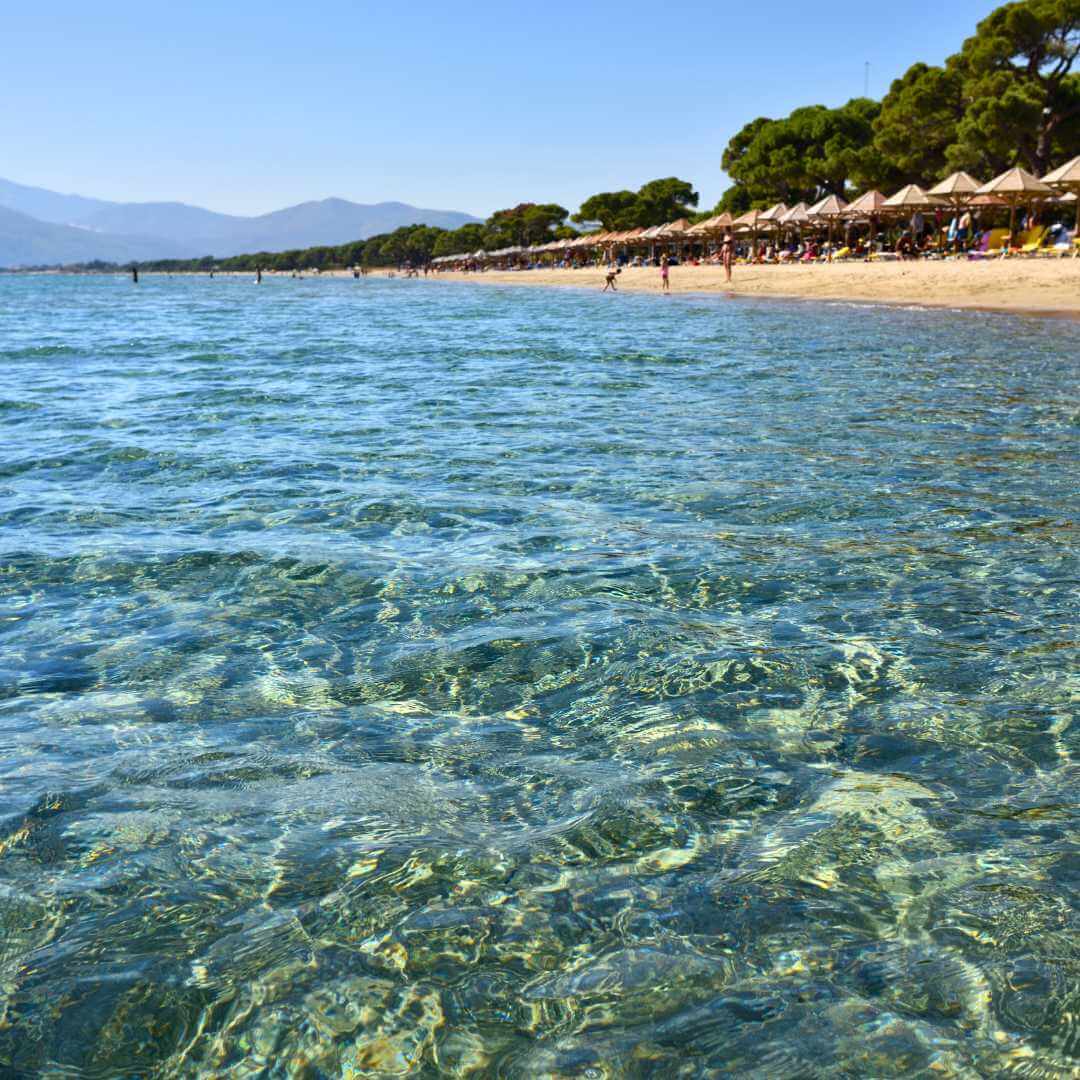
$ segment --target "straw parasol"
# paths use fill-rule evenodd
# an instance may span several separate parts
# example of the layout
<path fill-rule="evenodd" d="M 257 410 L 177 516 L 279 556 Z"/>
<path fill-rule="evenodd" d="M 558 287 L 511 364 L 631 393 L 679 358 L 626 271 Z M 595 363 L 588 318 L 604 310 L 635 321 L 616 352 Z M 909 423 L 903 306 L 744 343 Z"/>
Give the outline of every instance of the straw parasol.
<path fill-rule="evenodd" d="M 877 219 L 887 198 L 879 191 L 875 189 L 865 193 L 850 204 L 844 212 L 844 217 L 850 220 L 864 218 L 869 221 L 870 228 L 869 243 L 872 248 L 875 239 Z"/>
<path fill-rule="evenodd" d="M 1080 196 L 1080 155 L 1065 164 L 1045 175 L 1042 179 L 1043 183 L 1058 190 Z M 1080 236 L 1080 198 L 1077 202 L 1077 235 Z"/>
<path fill-rule="evenodd" d="M 941 199 L 951 207 L 955 219 L 961 209 L 971 204 L 975 194 L 982 182 L 974 178 L 965 171 L 960 170 L 951 174 L 933 187 L 927 192 L 928 196 Z M 939 244 L 943 242 L 944 236 L 939 239 Z"/>
<path fill-rule="evenodd" d="M 752 258 L 756 258 L 757 250 L 757 238 L 759 226 L 762 222 L 763 211 L 755 209 L 747 212 L 734 219 L 731 226 L 735 230 L 746 230 L 751 232 L 751 244 Z"/>
<path fill-rule="evenodd" d="M 807 207 L 804 202 L 799 202 L 780 216 L 779 223 L 781 228 L 792 227 L 796 227 L 799 232 L 801 243 L 802 227 L 808 222 Z"/>
<path fill-rule="evenodd" d="M 927 208 L 940 207 L 946 205 L 945 200 L 937 196 L 932 196 L 925 191 L 917 184 L 908 184 L 893 195 L 886 199 L 882 205 L 882 210 L 886 212 L 903 213 L 909 210 L 913 211 Z"/>
<path fill-rule="evenodd" d="M 700 236 L 722 231 L 732 226 L 733 220 L 729 213 L 723 213 L 708 218 L 690 227 L 687 231 L 687 235 Z"/>
<path fill-rule="evenodd" d="M 769 222 L 771 227 L 777 227 L 783 215 L 787 212 L 788 208 L 783 202 L 779 202 L 761 213 L 759 221 L 764 222 Z"/>
<path fill-rule="evenodd" d="M 886 197 L 878 190 L 872 190 L 865 193 L 847 206 L 843 216 L 850 218 L 869 218 L 879 213 L 886 201 Z"/>
<path fill-rule="evenodd" d="M 828 227 L 828 243 L 830 247 L 830 259 L 834 224 L 836 220 L 843 215 L 848 206 L 847 202 L 836 195 L 827 195 L 816 203 L 806 211 L 808 217 L 811 221 L 818 220 L 826 220 Z"/>
<path fill-rule="evenodd" d="M 983 184 L 963 171 L 957 171 L 927 191 L 927 195 L 941 198 L 958 207 L 969 201 Z"/>
<path fill-rule="evenodd" d="M 1015 213 L 1017 205 L 1024 203 L 1030 203 L 1054 194 L 1052 187 L 1017 166 L 1001 174 L 977 189 L 976 195 L 989 195 L 999 197 L 1009 205 L 1010 211 L 1009 239 L 1011 247 L 1015 236 Z"/>

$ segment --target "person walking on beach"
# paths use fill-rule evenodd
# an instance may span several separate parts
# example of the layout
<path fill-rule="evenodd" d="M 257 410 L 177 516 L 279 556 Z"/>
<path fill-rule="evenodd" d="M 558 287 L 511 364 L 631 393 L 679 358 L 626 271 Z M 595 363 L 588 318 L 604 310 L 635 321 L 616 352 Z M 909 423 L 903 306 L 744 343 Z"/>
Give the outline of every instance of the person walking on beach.
<path fill-rule="evenodd" d="M 666 292 L 670 292 L 669 269 L 669 259 L 666 251 L 661 257 L 660 266 L 662 286 L 662 291 Z"/>
<path fill-rule="evenodd" d="M 725 233 L 721 246 L 721 259 L 725 274 L 725 281 L 730 283 L 732 279 L 732 271 L 733 251 L 734 247 L 732 235 L 729 233 Z"/>
<path fill-rule="evenodd" d="M 620 268 L 610 267 L 606 273 L 605 284 L 601 292 L 612 291 L 617 291 L 615 282 L 617 277 L 621 272 Z"/>

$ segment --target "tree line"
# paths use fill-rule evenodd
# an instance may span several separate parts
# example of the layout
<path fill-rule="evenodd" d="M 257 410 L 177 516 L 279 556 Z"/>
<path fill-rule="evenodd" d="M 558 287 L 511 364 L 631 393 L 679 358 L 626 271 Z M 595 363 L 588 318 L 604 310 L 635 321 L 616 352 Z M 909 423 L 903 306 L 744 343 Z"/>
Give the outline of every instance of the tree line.
<path fill-rule="evenodd" d="M 571 222 L 583 228 L 628 228 L 661 224 L 694 212 L 699 196 L 688 182 L 673 177 L 651 181 L 635 192 L 602 193 L 586 200 L 572 217 L 566 208 L 554 203 L 524 203 L 494 212 L 484 223 L 469 223 L 451 231 L 421 224 L 405 226 L 392 232 L 336 246 L 320 246 L 276 252 L 259 252 L 219 258 L 209 255 L 193 259 L 164 259 L 139 262 L 141 270 L 163 272 L 252 272 L 256 270 L 292 272 L 363 267 L 376 268 L 426 265 L 434 257 L 533 245 L 580 235 Z M 73 268 L 87 270 L 116 270 L 115 264 L 94 261 Z"/>
<path fill-rule="evenodd" d="M 294 271 L 337 268 L 423 266 L 434 257 L 545 243 L 598 228 L 608 231 L 654 226 L 686 216 L 694 221 L 724 211 L 739 213 L 777 203 L 813 202 L 827 194 L 846 196 L 873 188 L 893 190 L 907 183 L 933 181 L 958 168 L 986 178 L 1018 163 L 1038 175 L 1080 152 L 1080 73 L 1072 71 L 1080 52 L 1080 0 L 1015 0 L 994 10 L 942 65 L 912 64 L 880 101 L 858 97 L 835 109 L 818 104 L 798 108 L 784 118 L 754 118 L 732 137 L 722 154 L 722 166 L 733 182 L 713 209 L 698 212 L 699 196 L 691 183 L 676 177 L 659 178 L 637 188 L 597 193 L 584 200 L 575 215 L 556 203 L 522 203 L 452 231 L 418 224 L 343 245 L 185 260 L 159 260 L 140 264 L 144 269 L 166 271 Z M 106 269 L 108 264 L 86 264 L 86 269 Z"/>
<path fill-rule="evenodd" d="M 739 212 L 777 202 L 811 202 L 828 194 L 845 195 L 849 190 L 894 189 L 907 183 L 933 182 L 960 168 L 986 179 L 1019 164 L 1038 176 L 1080 152 L 1080 74 L 1072 70 L 1080 52 L 1080 0 L 1018 0 L 995 9 L 941 66 L 917 62 L 893 83 L 882 101 L 859 97 L 836 109 L 812 104 L 781 118 L 760 117 L 745 125 L 728 143 L 721 165 L 734 183 L 722 196 L 716 211 Z"/>

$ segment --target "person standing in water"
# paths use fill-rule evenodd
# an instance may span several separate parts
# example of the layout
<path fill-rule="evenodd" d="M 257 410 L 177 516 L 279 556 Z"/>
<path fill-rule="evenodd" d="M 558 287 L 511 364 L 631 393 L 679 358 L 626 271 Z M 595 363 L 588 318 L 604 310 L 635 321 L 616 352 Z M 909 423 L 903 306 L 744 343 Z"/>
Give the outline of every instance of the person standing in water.
<path fill-rule="evenodd" d="M 604 289 L 603 287 L 602 292 L 610 291 L 617 291 L 616 284 L 616 277 L 622 271 L 618 268 L 610 266 L 606 274 Z"/>
<path fill-rule="evenodd" d="M 662 288 L 663 292 L 670 292 L 669 269 L 669 259 L 666 252 L 661 256 L 660 265 Z"/>
<path fill-rule="evenodd" d="M 256 284 L 261 284 L 262 278 L 262 274 L 261 267 L 256 267 Z"/>
<path fill-rule="evenodd" d="M 137 267 L 133 263 L 132 270 L 132 277 L 133 283 L 137 284 L 139 280 Z"/>
<path fill-rule="evenodd" d="M 730 282 L 732 278 L 732 265 L 734 245 L 731 233 L 725 233 L 721 248 L 721 259 L 725 274 L 725 281 Z"/>

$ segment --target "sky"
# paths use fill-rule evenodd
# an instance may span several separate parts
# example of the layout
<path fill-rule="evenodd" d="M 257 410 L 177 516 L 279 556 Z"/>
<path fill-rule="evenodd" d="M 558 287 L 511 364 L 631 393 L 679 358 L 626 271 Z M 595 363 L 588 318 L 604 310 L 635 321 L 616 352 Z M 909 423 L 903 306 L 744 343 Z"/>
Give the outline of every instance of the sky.
<path fill-rule="evenodd" d="M 996 5 L 995 0 L 892 0 L 888 3 L 686 0 L 679 4 L 551 0 L 532 4 L 478 0 L 463 5 L 429 2 L 190 0 L 180 4 L 54 1 L 5 6 L 0 43 L 4 88 L 0 117 L 0 176 L 17 182 L 120 201 L 178 200 L 229 213 L 254 214 L 333 195 L 361 202 L 397 200 L 429 208 L 462 210 L 481 216 L 521 201 L 557 202 L 572 210 L 593 192 L 636 187 L 653 178 L 675 175 L 695 183 L 704 209 L 712 206 L 727 185 L 719 164 L 727 139 L 756 115 L 780 116 L 803 104 L 837 105 L 862 94 L 868 61 L 870 95 L 879 98 L 913 61 L 943 61 Z"/>

